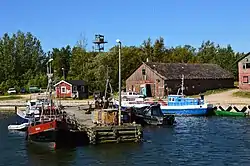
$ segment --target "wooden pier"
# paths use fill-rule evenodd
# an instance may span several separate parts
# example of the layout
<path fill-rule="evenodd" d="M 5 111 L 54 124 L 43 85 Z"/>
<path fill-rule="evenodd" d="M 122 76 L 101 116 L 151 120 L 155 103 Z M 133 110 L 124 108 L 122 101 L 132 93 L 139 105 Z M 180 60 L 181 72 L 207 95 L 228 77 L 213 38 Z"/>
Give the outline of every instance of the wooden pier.
<path fill-rule="evenodd" d="M 112 143 L 133 142 L 141 142 L 143 138 L 143 131 L 141 125 L 132 123 L 124 123 L 121 125 L 112 125 L 98 124 L 94 124 L 92 119 L 93 113 L 93 111 L 91 115 L 88 110 L 88 106 L 84 107 L 86 108 L 72 107 L 68 107 L 64 109 L 67 113 L 67 114 L 76 119 L 78 125 L 78 129 L 83 132 L 86 132 L 88 136 L 90 145 L 91 144 Z"/>

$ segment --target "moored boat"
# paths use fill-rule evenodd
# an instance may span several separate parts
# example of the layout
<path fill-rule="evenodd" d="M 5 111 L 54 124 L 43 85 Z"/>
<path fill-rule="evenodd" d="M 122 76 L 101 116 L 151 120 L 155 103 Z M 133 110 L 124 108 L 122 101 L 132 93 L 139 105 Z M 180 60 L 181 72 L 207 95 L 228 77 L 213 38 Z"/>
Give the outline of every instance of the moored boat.
<path fill-rule="evenodd" d="M 187 98 L 182 95 L 169 95 L 167 105 L 162 105 L 161 108 L 163 113 L 166 114 L 174 114 L 178 116 L 203 116 L 208 115 L 210 110 L 212 109 L 212 105 L 205 103 L 203 97 L 199 98 L 201 99 L 191 98 Z"/>
<path fill-rule="evenodd" d="M 162 112 L 159 104 L 156 104 L 152 105 L 140 108 L 134 108 L 132 112 L 134 113 L 135 121 L 137 123 L 144 125 L 173 125 L 175 121 L 175 119 L 174 115 L 164 115 Z"/>
<path fill-rule="evenodd" d="M 57 102 L 53 102 L 52 97 L 52 91 L 53 87 L 52 82 L 52 78 L 53 74 L 50 73 L 52 72 L 48 69 L 48 84 L 47 91 L 45 91 L 50 93 L 47 97 L 48 105 L 42 105 L 41 109 L 41 113 L 38 119 L 32 114 L 33 116 L 29 118 L 29 124 L 27 132 L 26 139 L 31 142 L 35 142 L 41 144 L 46 144 L 51 145 L 51 144 L 55 147 L 53 148 L 58 148 L 62 146 L 69 145 L 72 143 L 72 134 L 73 134 L 72 130 L 76 131 L 77 129 L 77 125 L 76 121 L 69 120 L 69 118 L 66 113 L 67 112 L 62 112 L 61 107 L 60 107 L 55 104 Z"/>
<path fill-rule="evenodd" d="M 184 75 L 182 75 L 181 93 L 180 96 L 177 92 L 177 95 L 168 95 L 166 105 L 161 105 L 162 112 L 165 114 L 174 114 L 177 116 L 202 116 L 209 115 L 210 111 L 212 111 L 213 106 L 210 104 L 206 103 L 204 99 L 204 95 L 201 95 L 200 98 L 197 98 L 185 97 L 183 93 L 184 87 Z"/>
<path fill-rule="evenodd" d="M 24 110 L 17 109 L 17 112 L 16 113 L 19 119 L 22 123 L 28 123 L 30 119 L 33 115 L 34 114 L 36 118 L 40 118 L 39 117 L 41 113 L 42 104 L 43 105 L 49 105 L 45 99 L 31 99 L 27 101 L 26 105 L 26 109 Z"/>
<path fill-rule="evenodd" d="M 24 123 L 20 124 L 12 124 L 8 126 L 8 130 L 12 130 L 23 131 L 27 131 L 27 129 L 29 125 L 29 123 Z"/>
<path fill-rule="evenodd" d="M 214 110 L 215 115 L 218 116 L 238 116 L 243 117 L 247 115 L 243 112 L 238 112 L 228 111 Z"/>

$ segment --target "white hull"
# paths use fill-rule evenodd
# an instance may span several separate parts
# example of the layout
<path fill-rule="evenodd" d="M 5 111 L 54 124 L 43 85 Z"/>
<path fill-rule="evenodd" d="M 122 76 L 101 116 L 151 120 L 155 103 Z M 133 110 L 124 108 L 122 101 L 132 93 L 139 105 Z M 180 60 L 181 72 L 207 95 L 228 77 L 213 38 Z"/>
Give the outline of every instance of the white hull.
<path fill-rule="evenodd" d="M 14 124 L 16 125 L 12 124 L 14 125 L 9 125 L 8 128 L 8 130 L 26 130 L 28 127 L 29 123 L 24 123 L 22 124 Z"/>

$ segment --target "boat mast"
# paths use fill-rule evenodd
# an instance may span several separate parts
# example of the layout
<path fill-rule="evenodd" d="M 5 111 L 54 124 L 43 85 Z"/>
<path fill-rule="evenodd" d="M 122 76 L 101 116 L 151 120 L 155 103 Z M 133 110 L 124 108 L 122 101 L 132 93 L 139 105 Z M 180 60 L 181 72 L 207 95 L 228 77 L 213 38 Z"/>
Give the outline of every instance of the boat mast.
<path fill-rule="evenodd" d="M 46 91 L 46 96 L 49 100 L 50 104 L 50 117 L 51 119 L 52 105 L 52 85 L 53 87 L 52 82 L 53 84 L 52 79 L 53 75 L 51 69 L 51 63 L 49 63 L 53 61 L 52 57 L 47 63 L 47 69 L 48 83 Z M 49 92 L 49 96 L 47 96 L 47 92 Z"/>
<path fill-rule="evenodd" d="M 183 95 L 184 87 L 184 75 L 182 73 L 182 77 L 181 88 L 181 95 Z"/>

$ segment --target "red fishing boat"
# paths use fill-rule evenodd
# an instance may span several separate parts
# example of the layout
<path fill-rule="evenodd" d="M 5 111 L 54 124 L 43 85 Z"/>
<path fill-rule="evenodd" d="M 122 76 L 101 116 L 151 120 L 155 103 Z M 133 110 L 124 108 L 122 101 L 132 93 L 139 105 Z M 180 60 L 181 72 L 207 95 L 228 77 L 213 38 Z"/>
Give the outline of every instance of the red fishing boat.
<path fill-rule="evenodd" d="M 49 101 L 48 105 L 43 105 L 42 107 L 42 111 L 40 115 L 39 119 L 35 118 L 31 119 L 28 126 L 27 135 L 26 139 L 29 141 L 38 143 L 49 144 L 54 146 L 54 148 L 60 147 L 62 145 L 69 145 L 69 143 L 72 143 L 72 130 L 76 131 L 77 129 L 77 125 L 76 121 L 69 120 L 67 116 L 66 112 L 62 112 L 61 107 L 57 106 L 56 105 L 52 100 L 52 89 L 53 87 L 52 82 L 52 78 L 53 74 L 51 74 L 51 70 L 48 74 L 48 79 L 49 81 L 46 93 L 47 92 L 49 91 L 48 100 Z"/>

